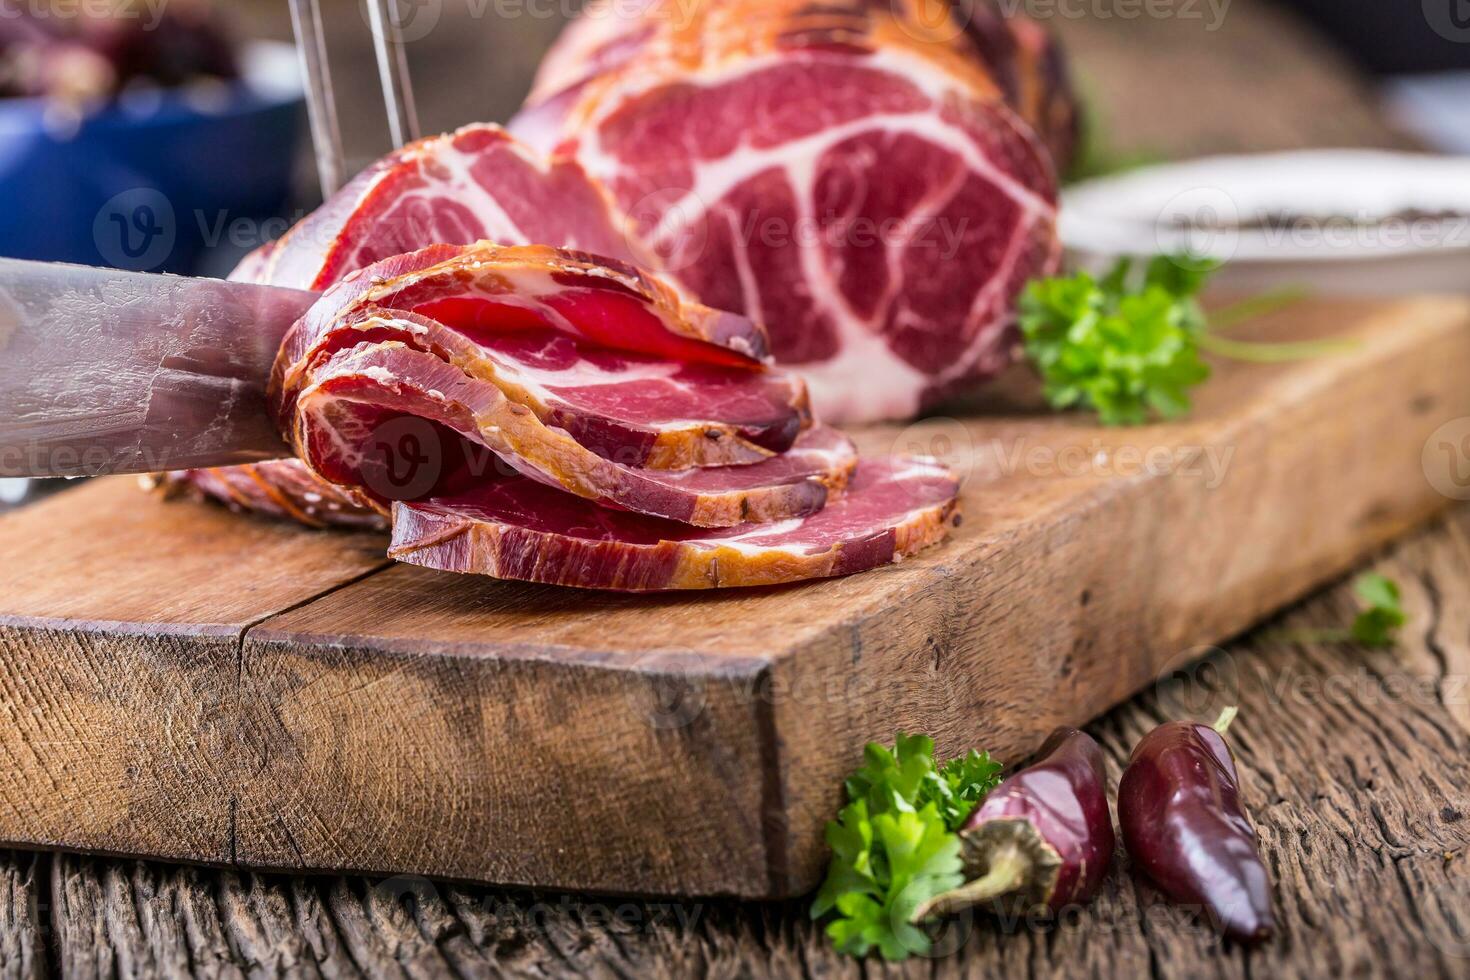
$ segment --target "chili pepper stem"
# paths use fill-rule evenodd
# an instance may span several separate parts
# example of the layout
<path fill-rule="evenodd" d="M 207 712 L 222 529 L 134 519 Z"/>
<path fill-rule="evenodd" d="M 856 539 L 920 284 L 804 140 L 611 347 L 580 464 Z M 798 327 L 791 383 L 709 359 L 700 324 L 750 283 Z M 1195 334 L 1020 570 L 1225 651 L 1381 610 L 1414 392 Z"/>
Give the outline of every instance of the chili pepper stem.
<path fill-rule="evenodd" d="M 1222 736 L 1224 736 L 1238 713 L 1238 706 L 1231 705 L 1224 708 L 1219 716 L 1212 726 L 1213 730 Z"/>
<path fill-rule="evenodd" d="M 910 918 L 911 923 L 916 924 L 934 915 L 948 915 L 1015 891 L 1025 885 L 1032 870 L 1032 860 L 1019 847 L 1008 845 L 998 849 L 991 857 L 985 874 L 956 888 L 933 897 L 919 906 Z"/>

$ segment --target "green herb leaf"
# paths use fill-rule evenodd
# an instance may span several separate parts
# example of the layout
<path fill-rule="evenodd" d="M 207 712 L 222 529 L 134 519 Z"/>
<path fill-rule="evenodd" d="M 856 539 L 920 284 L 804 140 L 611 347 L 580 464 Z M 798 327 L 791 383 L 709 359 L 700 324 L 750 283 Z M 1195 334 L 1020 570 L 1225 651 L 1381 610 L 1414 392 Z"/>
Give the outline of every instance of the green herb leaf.
<path fill-rule="evenodd" d="M 845 787 L 849 800 L 866 800 L 872 813 L 881 813 L 891 809 L 912 810 L 916 808 L 921 786 L 932 777 L 934 771 L 933 740 L 927 736 L 898 733 L 893 750 L 876 743 L 869 743 L 864 750 L 865 765 L 846 780 Z"/>
<path fill-rule="evenodd" d="M 985 753 L 973 751 L 940 767 L 935 764 L 931 737 L 900 734 L 891 748 L 874 743 L 865 746 L 863 766 L 844 782 L 849 802 L 826 827 L 826 839 L 833 852 L 827 876 L 811 907 L 813 919 L 833 915 L 825 931 L 840 951 L 859 957 L 875 951 L 891 961 L 930 950 L 929 935 L 908 922 L 919 905 L 963 882 L 960 839 L 955 832 L 998 780 L 1002 767 Z"/>
<path fill-rule="evenodd" d="M 967 755 L 945 763 L 932 780 L 928 780 L 921 789 L 920 802 L 936 804 L 948 828 L 953 831 L 959 830 L 976 807 L 1001 780 L 1002 765 L 991 758 L 988 753 L 971 750 Z"/>
<path fill-rule="evenodd" d="M 1351 628 L 1352 639 L 1366 646 L 1379 648 L 1392 646 L 1395 641 L 1397 630 L 1407 622 L 1407 616 L 1401 605 L 1401 593 L 1397 584 L 1386 576 L 1375 573 L 1368 573 L 1359 577 L 1354 584 L 1355 594 L 1368 605 L 1356 618 Z"/>
<path fill-rule="evenodd" d="M 1032 280 L 1019 299 L 1019 322 L 1026 353 L 1040 375 L 1046 400 L 1056 409 L 1091 409 L 1108 425 L 1131 425 L 1182 416 L 1191 410 L 1190 390 L 1208 378 L 1211 370 L 1201 357 L 1201 351 L 1237 360 L 1270 363 L 1316 357 L 1352 349 L 1353 342 L 1333 339 L 1295 343 L 1255 343 L 1222 337 L 1209 331 L 1210 323 L 1239 322 L 1301 299 L 1300 290 L 1278 291 L 1243 301 L 1209 322 L 1196 296 L 1220 264 L 1199 258 L 1155 256 L 1139 277 L 1128 259 L 1119 260 L 1100 280 L 1083 271 L 1073 276 Z"/>
<path fill-rule="evenodd" d="M 1084 271 L 1072 277 L 1036 280 L 1028 284 L 1020 299 L 1020 326 L 1027 355 L 1040 373 L 1047 402 L 1058 408 L 1084 408 L 1096 411 L 1104 425 L 1141 424 L 1153 417 L 1174 418 L 1191 409 L 1188 391 L 1211 374 L 1199 354 L 1198 336 L 1205 322 L 1195 296 L 1210 272 L 1209 266 L 1157 257 L 1149 264 L 1141 288 L 1129 292 L 1129 263 L 1121 260 L 1100 282 Z"/>

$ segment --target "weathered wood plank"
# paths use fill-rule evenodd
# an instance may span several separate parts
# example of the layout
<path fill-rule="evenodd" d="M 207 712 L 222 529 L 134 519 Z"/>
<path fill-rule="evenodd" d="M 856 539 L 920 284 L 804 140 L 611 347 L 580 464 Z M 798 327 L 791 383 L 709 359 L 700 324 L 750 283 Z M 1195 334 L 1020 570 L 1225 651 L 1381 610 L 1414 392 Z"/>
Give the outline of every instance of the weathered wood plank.
<path fill-rule="evenodd" d="M 1446 616 L 1470 591 L 1470 509 L 1462 508 L 1385 554 L 1374 566 L 1404 583 L 1411 622 L 1397 650 L 1293 644 L 1283 632 L 1342 624 L 1356 607 L 1345 582 L 1239 642 L 1225 645 L 1212 660 L 1107 715 L 1090 728 L 1105 746 L 1114 785 L 1132 743 L 1158 721 L 1185 713 L 1204 718 L 1228 700 L 1242 705 L 1231 738 L 1274 879 L 1282 936 L 1255 952 L 1221 942 L 1129 873 L 1123 855 L 1097 901 L 1054 924 L 1004 925 L 984 918 L 960 924 L 955 955 L 893 967 L 835 957 L 798 902 L 753 904 L 700 900 L 633 901 L 491 890 L 404 877 L 381 879 L 306 879 L 177 868 L 139 862 L 57 857 L 52 875 L 60 963 L 69 975 L 129 975 L 120 964 L 189 964 L 186 975 L 627 977 L 748 976 L 1137 976 L 1177 977 L 1464 976 L 1470 946 L 1470 770 L 1446 761 L 1470 755 L 1470 732 L 1463 720 L 1470 637 L 1461 612 Z M 33 858 L 11 854 L 0 860 L 0 873 L 25 878 Z M 116 971 L 88 974 L 91 963 Z"/>
<path fill-rule="evenodd" d="M 143 494 L 132 479 L 120 478 L 69 491 L 2 518 L 0 531 L 0 695 L 8 708 L 0 736 L 0 839 L 108 851 L 129 840 L 128 849 L 195 860 L 230 861 L 233 819 L 225 760 L 238 756 L 234 701 L 242 636 L 248 626 L 385 565 L 381 538 L 371 535 L 306 534 L 284 525 L 242 520 L 220 509 L 165 505 Z"/>
<path fill-rule="evenodd" d="M 45 934 L 49 857 L 32 853 L 0 852 L 0 978 L 7 980 L 36 980 L 47 975 L 48 963 L 47 943 Z"/>

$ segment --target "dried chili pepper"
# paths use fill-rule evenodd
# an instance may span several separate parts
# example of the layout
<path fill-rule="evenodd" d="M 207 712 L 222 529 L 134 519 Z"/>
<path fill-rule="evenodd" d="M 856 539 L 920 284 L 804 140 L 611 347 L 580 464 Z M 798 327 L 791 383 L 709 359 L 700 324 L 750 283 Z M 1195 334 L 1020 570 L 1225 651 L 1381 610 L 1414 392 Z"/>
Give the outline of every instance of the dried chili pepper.
<path fill-rule="evenodd" d="M 1256 834 L 1240 802 L 1237 769 L 1222 735 L 1236 712 L 1227 708 L 1213 727 L 1189 722 L 1171 722 L 1154 729 L 1136 745 L 1119 786 L 1118 813 L 1125 846 L 1132 859 L 1174 902 L 1206 908 L 1213 923 L 1227 935 L 1249 942 L 1267 938 L 1275 931 L 1269 878 L 1259 854 Z"/>
<path fill-rule="evenodd" d="M 920 905 L 911 921 L 949 913 L 1001 897 L 1013 897 L 1029 907 L 1055 909 L 1091 898 L 1105 877 L 1116 842 L 1106 796 L 1106 776 L 1100 749 L 1092 738 L 1076 729 L 1062 728 L 1053 733 L 1041 750 L 1039 762 L 1003 780 L 959 831 L 968 882 Z"/>

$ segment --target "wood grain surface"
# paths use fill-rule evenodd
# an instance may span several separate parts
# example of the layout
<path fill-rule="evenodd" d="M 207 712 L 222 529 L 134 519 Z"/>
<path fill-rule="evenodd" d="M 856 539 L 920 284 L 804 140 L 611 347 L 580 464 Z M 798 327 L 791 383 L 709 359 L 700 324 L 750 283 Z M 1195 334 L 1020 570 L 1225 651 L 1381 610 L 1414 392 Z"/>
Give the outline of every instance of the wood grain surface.
<path fill-rule="evenodd" d="M 60 855 L 0 854 L 0 976 L 153 977 L 778 977 L 1151 976 L 1160 978 L 1374 976 L 1463 977 L 1470 966 L 1470 771 L 1447 761 L 1470 755 L 1470 621 L 1461 598 L 1470 590 L 1470 509 L 1461 508 L 1378 557 L 1372 566 L 1404 584 L 1411 625 L 1396 650 L 1291 643 L 1284 633 L 1342 624 L 1356 608 L 1345 582 L 1293 609 L 1184 674 L 1089 725 L 1105 748 L 1114 785 L 1131 745 L 1156 722 L 1186 713 L 1202 717 L 1229 701 L 1242 706 L 1230 737 L 1242 771 L 1243 790 L 1268 858 L 1282 934 L 1256 952 L 1221 942 L 1130 872 L 1123 852 L 1098 899 L 1057 923 L 961 922 L 940 957 L 895 967 L 837 957 L 805 915 L 803 903 L 742 903 L 701 900 L 633 900 L 485 889 L 415 878 L 301 878 Z"/>
<path fill-rule="evenodd" d="M 1447 503 L 1425 473 L 1422 451 L 1435 428 L 1470 413 L 1470 299 L 1310 300 L 1250 324 L 1249 336 L 1348 339 L 1349 353 L 1274 367 L 1221 365 L 1187 422 L 1107 431 L 1083 417 L 1047 413 L 967 414 L 859 433 L 865 452 L 916 450 L 946 455 L 963 478 L 964 524 L 946 546 L 871 574 L 789 588 L 659 596 L 600 595 L 383 565 L 380 538 L 308 532 L 185 501 L 146 500 L 129 481 L 102 482 L 0 519 L 0 674 L 15 723 L 0 726 L 0 841 L 264 868 L 382 872 L 617 893 L 786 897 L 812 888 L 825 860 L 821 831 L 865 742 L 903 730 L 929 730 L 945 754 L 978 744 L 1009 760 L 1030 752 L 1055 725 L 1081 723 L 1323 581 Z"/>
<path fill-rule="evenodd" d="M 0 818 L 13 840 L 217 861 L 230 861 L 231 817 L 224 760 L 235 756 L 235 681 L 240 671 L 240 641 L 247 627 L 387 564 L 380 539 L 366 535 L 306 535 L 284 525 L 242 520 L 219 508 L 162 506 L 144 496 L 133 478 L 118 478 L 56 496 L 0 519 L 0 697 L 8 709 L 0 733 Z"/>

